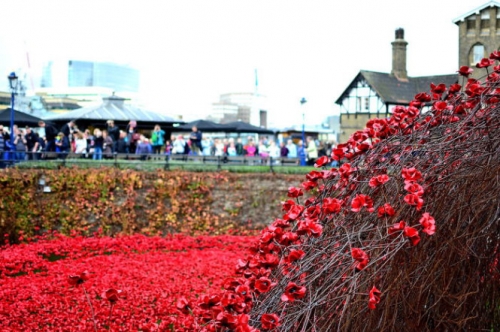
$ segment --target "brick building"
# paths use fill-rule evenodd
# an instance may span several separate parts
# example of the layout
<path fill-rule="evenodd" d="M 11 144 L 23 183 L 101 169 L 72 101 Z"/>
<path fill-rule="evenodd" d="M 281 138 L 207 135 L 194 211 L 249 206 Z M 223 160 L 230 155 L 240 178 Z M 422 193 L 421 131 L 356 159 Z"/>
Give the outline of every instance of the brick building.
<path fill-rule="evenodd" d="M 453 22 L 459 27 L 459 66 L 473 66 L 483 58 L 488 56 L 492 52 L 500 49 L 500 3 L 495 1 L 491 1 L 457 18 Z"/>
<path fill-rule="evenodd" d="M 389 115 L 395 105 L 407 106 L 417 93 L 429 90 L 430 83 L 444 83 L 448 86 L 458 81 L 457 74 L 412 77 L 408 76 L 406 68 L 406 47 L 408 43 L 404 39 L 404 29 L 396 29 L 395 39 L 392 43 L 392 69 L 390 73 L 385 73 L 361 70 L 336 101 L 341 108 L 340 117 L 340 142 L 345 142 L 353 132 L 363 129 L 370 118 L 385 117 Z M 453 21 L 459 28 L 459 65 L 473 66 L 483 58 L 488 56 L 492 52 L 500 48 L 500 2 L 491 1 L 457 18 Z M 483 75 L 484 72 L 476 70 L 474 74 Z"/>

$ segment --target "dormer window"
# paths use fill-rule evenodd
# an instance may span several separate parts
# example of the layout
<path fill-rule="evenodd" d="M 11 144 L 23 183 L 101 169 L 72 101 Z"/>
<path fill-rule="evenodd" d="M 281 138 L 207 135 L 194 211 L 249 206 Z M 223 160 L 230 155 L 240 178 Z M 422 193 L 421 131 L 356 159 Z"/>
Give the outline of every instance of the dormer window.
<path fill-rule="evenodd" d="M 475 31 L 476 27 L 476 15 L 472 15 L 467 18 L 467 32 L 469 33 L 473 33 Z"/>
<path fill-rule="evenodd" d="M 481 33 L 489 33 L 490 25 L 490 13 L 489 9 L 485 10 L 481 13 Z"/>
<path fill-rule="evenodd" d="M 473 46 L 470 52 L 469 58 L 470 60 L 470 66 L 474 66 L 479 62 L 485 57 L 485 50 L 484 45 L 480 44 L 477 44 Z"/>

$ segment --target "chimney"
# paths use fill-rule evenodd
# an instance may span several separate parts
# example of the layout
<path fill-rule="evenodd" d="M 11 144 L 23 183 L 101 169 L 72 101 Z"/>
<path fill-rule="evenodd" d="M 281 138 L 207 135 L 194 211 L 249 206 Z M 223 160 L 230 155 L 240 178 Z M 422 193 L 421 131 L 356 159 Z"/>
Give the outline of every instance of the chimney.
<path fill-rule="evenodd" d="M 406 80 L 408 79 L 406 67 L 406 48 L 408 43 L 404 39 L 404 28 L 398 28 L 395 32 L 395 41 L 391 43 L 393 48 L 392 63 L 392 68 L 391 75 L 395 76 L 398 80 Z"/>

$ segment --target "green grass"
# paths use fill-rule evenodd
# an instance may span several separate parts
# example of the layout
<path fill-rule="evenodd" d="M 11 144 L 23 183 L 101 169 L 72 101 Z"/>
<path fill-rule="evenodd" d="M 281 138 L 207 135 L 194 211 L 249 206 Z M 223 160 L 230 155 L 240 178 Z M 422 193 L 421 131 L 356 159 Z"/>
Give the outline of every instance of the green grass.
<path fill-rule="evenodd" d="M 166 164 L 164 160 L 151 160 L 147 161 L 131 160 L 103 160 L 97 161 L 85 159 L 69 159 L 65 161 L 60 160 L 40 161 L 32 161 L 19 163 L 14 166 L 20 169 L 54 169 L 62 166 L 67 167 L 71 167 L 76 166 L 82 168 L 116 167 L 122 169 L 130 169 L 151 171 L 158 169 L 164 169 Z M 214 172 L 219 170 L 218 166 L 214 164 L 194 162 L 170 161 L 168 164 L 168 170 L 181 170 L 197 172 Z M 268 165 L 229 165 L 222 163 L 220 169 L 221 170 L 238 173 L 270 173 L 272 168 Z M 315 168 L 313 167 L 287 166 L 273 165 L 272 169 L 275 173 L 286 174 L 306 174 Z"/>

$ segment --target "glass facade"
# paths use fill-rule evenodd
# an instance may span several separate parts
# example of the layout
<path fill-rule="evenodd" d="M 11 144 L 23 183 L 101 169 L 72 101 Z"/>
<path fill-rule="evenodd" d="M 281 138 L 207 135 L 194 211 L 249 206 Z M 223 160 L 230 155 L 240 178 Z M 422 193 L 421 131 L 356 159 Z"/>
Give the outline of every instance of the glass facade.
<path fill-rule="evenodd" d="M 57 65 L 53 62 L 49 62 L 45 67 L 43 71 L 42 83 L 42 87 L 64 87 L 63 84 L 67 87 L 103 87 L 112 89 L 118 92 L 139 92 L 139 70 L 127 66 L 112 63 L 100 62 L 80 61 L 70 60 L 62 66 Z M 56 82 L 61 82 L 61 84 L 56 84 Z"/>

